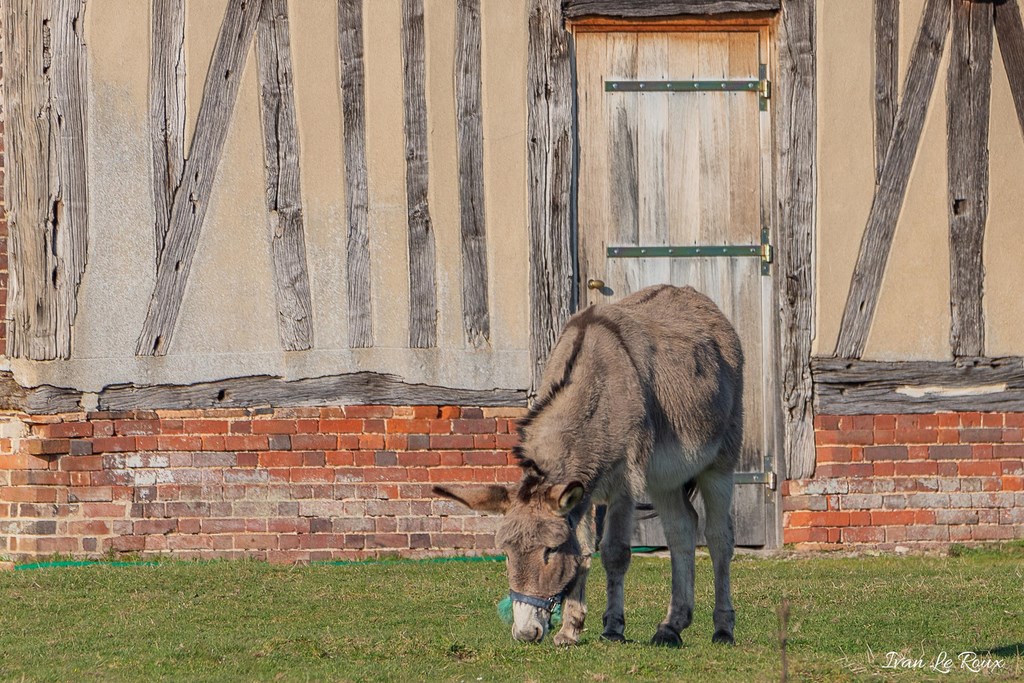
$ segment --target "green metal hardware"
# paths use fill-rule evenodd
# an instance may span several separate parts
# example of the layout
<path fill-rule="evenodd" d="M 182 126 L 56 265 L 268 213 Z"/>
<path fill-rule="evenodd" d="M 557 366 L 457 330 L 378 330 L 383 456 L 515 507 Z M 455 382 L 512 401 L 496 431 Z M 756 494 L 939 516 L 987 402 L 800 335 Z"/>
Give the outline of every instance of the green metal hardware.
<path fill-rule="evenodd" d="M 770 237 L 768 228 L 764 227 L 761 231 L 761 243 L 760 247 L 761 267 L 761 272 L 762 276 L 766 276 L 770 275 L 770 265 L 773 261 L 774 255 L 774 251 L 773 247 L 770 243 Z"/>
<path fill-rule="evenodd" d="M 764 485 L 771 490 L 777 489 L 777 478 L 775 472 L 738 472 L 734 474 L 734 484 L 760 484 Z"/>
<path fill-rule="evenodd" d="M 605 92 L 750 92 L 759 94 L 759 110 L 767 111 L 767 102 L 771 96 L 771 83 L 768 77 L 767 65 L 759 64 L 759 78 L 754 80 L 605 80 Z"/>
<path fill-rule="evenodd" d="M 687 246 L 607 246 L 606 254 L 608 258 L 683 258 L 706 257 L 758 257 L 761 261 L 761 275 L 770 275 L 770 266 L 774 257 L 774 250 L 769 241 L 769 231 L 764 227 L 761 232 L 761 243 L 756 245 L 709 245 Z"/>
<path fill-rule="evenodd" d="M 634 247 L 607 247 L 607 256 L 615 258 L 645 258 L 668 257 L 709 257 L 716 256 L 737 257 L 760 256 L 763 248 L 759 245 L 729 245 L 725 246 L 656 246 Z"/>
<path fill-rule="evenodd" d="M 694 81 L 690 80 L 680 81 L 627 81 L 605 81 L 605 92 L 733 92 L 741 91 L 750 92 L 759 92 L 760 80 L 714 81 Z"/>
<path fill-rule="evenodd" d="M 758 91 L 759 93 L 759 111 L 767 111 L 768 100 L 771 98 L 771 82 L 768 78 L 767 64 L 759 64 L 759 78 L 760 78 Z"/>

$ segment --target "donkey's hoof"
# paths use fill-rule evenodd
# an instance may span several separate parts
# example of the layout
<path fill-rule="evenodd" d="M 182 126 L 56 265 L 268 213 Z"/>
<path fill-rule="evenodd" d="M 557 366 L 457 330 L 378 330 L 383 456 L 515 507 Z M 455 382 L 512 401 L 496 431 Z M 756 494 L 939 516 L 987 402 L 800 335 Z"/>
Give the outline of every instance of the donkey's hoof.
<path fill-rule="evenodd" d="M 619 643 L 623 643 L 627 641 L 622 633 L 606 632 L 601 634 L 600 638 L 605 641 Z"/>
<path fill-rule="evenodd" d="M 682 643 L 680 635 L 661 625 L 651 640 L 651 645 L 677 648 L 681 647 Z"/>
<path fill-rule="evenodd" d="M 578 645 L 579 641 L 578 637 L 558 632 L 553 638 L 553 643 L 559 647 L 569 647 Z"/>
<path fill-rule="evenodd" d="M 712 642 L 718 644 L 735 645 L 735 641 L 732 633 L 724 630 L 716 630 L 712 637 Z"/>

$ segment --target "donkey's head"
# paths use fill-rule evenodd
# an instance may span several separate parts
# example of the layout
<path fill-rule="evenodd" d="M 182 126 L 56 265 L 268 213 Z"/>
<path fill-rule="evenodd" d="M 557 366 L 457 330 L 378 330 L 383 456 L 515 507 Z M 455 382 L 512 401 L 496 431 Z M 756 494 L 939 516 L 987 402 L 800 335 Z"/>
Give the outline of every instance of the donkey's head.
<path fill-rule="evenodd" d="M 476 511 L 503 513 L 504 517 L 496 536 L 497 545 L 507 554 L 507 565 L 513 616 L 513 637 L 519 641 L 540 642 L 548 631 L 552 609 L 559 604 L 575 583 L 583 560 L 575 532 L 578 516 L 571 514 L 584 497 L 584 487 L 578 482 L 551 484 L 540 474 L 526 473 L 518 485 L 511 487 L 495 485 L 434 486 L 434 492 L 457 501 Z"/>

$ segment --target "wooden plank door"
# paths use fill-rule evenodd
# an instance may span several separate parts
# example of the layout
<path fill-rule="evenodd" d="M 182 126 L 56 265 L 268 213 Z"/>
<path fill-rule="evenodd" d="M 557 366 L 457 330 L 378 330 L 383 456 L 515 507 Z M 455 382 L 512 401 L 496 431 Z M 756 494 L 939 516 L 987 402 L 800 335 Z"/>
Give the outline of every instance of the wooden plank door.
<path fill-rule="evenodd" d="M 771 279 L 762 275 L 762 229 L 769 236 L 770 158 L 769 105 L 760 92 L 768 58 L 768 31 L 756 27 L 748 30 L 664 32 L 637 31 L 577 32 L 579 175 L 578 197 L 580 274 L 584 303 L 609 302 L 652 284 L 690 285 L 712 298 L 738 329 L 745 356 L 745 433 L 734 507 L 737 544 L 751 546 L 765 545 L 775 437 L 769 397 L 773 389 Z M 612 253 L 615 247 L 688 247 L 688 256 L 637 257 L 636 249 L 626 258 Z M 663 545 L 659 522 L 639 522 L 634 545 Z M 744 256 L 704 256 L 719 251 L 737 252 L 747 245 L 752 253 Z M 602 288 L 588 288 L 590 280 L 603 281 Z"/>

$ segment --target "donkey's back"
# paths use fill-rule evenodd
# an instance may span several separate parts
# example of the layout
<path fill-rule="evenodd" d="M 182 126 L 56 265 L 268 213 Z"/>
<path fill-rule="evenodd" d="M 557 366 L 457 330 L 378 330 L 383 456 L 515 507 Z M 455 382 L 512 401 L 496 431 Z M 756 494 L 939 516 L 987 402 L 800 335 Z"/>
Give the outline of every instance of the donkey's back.
<path fill-rule="evenodd" d="M 674 456 L 667 465 L 683 465 L 681 476 L 691 478 L 708 465 L 731 470 L 738 455 L 742 430 L 743 356 L 739 339 L 732 325 L 711 299 L 692 288 L 664 285 L 639 291 L 615 303 L 599 307 L 597 314 L 613 319 L 623 332 L 623 340 L 638 361 L 653 436 L 649 481 L 664 481 L 657 458 L 661 456 Z M 676 463 L 680 453 L 687 462 Z"/>

